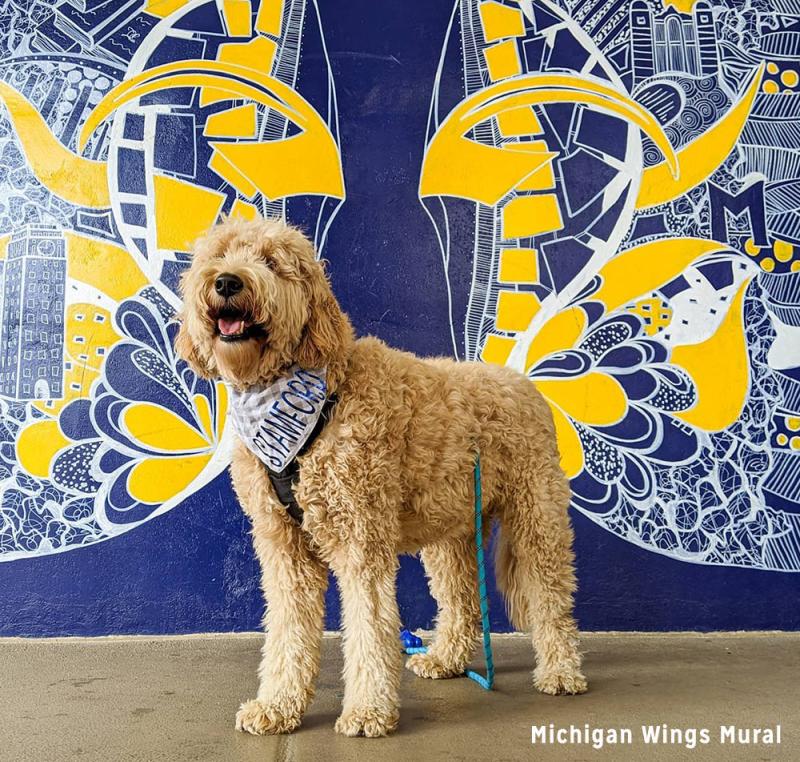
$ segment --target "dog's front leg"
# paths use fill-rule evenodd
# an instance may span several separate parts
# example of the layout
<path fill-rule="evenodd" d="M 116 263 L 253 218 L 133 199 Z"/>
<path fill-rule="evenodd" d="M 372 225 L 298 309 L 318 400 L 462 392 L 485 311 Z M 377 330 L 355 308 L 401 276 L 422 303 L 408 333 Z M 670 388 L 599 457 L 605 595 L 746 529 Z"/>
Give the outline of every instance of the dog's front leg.
<path fill-rule="evenodd" d="M 314 682 L 319 671 L 320 645 L 323 626 L 324 596 L 327 580 L 326 569 L 310 552 L 299 528 L 285 525 L 282 531 L 261 537 L 254 522 L 254 544 L 262 569 L 262 583 L 267 605 L 265 620 L 266 633 L 259 673 L 260 682 L 257 697 L 243 704 L 236 716 L 237 729 L 260 735 L 291 732 L 300 725 L 304 713 L 314 693 Z"/>
<path fill-rule="evenodd" d="M 399 619 L 395 589 L 395 580 L 398 562 L 393 548 L 372 546 L 344 551 L 333 566 L 340 587 L 344 624 L 344 675 L 345 687 L 342 713 L 335 725 L 337 732 L 350 736 L 380 737 L 392 732 L 397 726 L 399 715 L 399 686 L 401 667 L 401 655 L 398 643 Z"/>
<path fill-rule="evenodd" d="M 314 683 L 318 673 L 324 610 L 324 593 L 327 586 L 327 568 L 310 549 L 307 535 L 298 527 L 286 520 L 282 507 L 276 501 L 261 464 L 252 463 L 247 467 L 249 453 L 241 453 L 233 460 L 232 473 L 237 494 L 252 523 L 253 544 L 262 571 L 262 586 L 267 605 L 265 619 L 266 634 L 259 674 L 260 684 L 256 699 L 243 703 L 236 717 L 236 729 L 259 735 L 291 732 L 300 725 L 304 713 L 314 693 Z"/>

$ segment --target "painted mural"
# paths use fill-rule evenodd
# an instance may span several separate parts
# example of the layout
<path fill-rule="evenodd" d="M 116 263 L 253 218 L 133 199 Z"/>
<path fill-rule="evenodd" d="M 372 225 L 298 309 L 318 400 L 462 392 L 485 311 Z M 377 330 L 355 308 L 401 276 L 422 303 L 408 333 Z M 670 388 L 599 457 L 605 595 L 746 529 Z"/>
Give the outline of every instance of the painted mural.
<path fill-rule="evenodd" d="M 4 237 L 1 355 L 0 560 L 62 551 L 114 537 L 166 511 L 216 477 L 228 464 L 225 386 L 197 378 L 173 351 L 178 277 L 186 265 L 193 240 L 222 215 L 281 215 L 310 231 L 322 251 L 329 223 L 344 198 L 335 98 L 317 8 L 312 0 L 266 0 L 254 8 L 248 0 L 119 2 L 2 3 L 0 77 L 0 232 Z"/>
<path fill-rule="evenodd" d="M 425 147 L 418 175 L 419 197 L 443 256 L 441 299 L 448 304 L 452 352 L 461 359 L 506 364 L 528 374 L 550 401 L 577 511 L 626 541 L 687 562 L 800 572 L 800 124 L 800 2 L 566 0 L 456 0 L 433 80 L 420 84 L 432 93 L 427 133 L 409 137 Z M 227 464 L 226 387 L 198 379 L 173 352 L 176 285 L 194 238 L 222 215 L 282 215 L 309 231 L 324 255 L 327 232 L 345 197 L 335 84 L 324 36 L 326 7 L 311 0 L 0 0 L 0 561 L 50 554 L 113 538 L 174 507 L 218 476 Z"/>

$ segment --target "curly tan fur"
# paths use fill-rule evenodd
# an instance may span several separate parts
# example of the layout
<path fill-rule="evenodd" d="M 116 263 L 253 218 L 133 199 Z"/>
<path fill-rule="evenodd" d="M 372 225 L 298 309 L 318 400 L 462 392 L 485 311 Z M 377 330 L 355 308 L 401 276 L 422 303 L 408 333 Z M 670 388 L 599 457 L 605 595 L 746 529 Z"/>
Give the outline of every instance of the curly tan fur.
<path fill-rule="evenodd" d="M 474 545 L 472 468 L 476 451 L 481 453 L 485 512 L 502 527 L 496 573 L 516 627 L 531 631 L 537 660 L 533 683 L 541 691 L 552 694 L 585 692 L 572 609 L 575 586 L 567 481 L 560 467 L 553 422 L 548 406 L 529 380 L 505 367 L 422 358 L 390 348 L 376 338 L 355 339 L 348 319 L 340 310 L 308 239 L 280 221 L 227 221 L 211 230 L 197 245 L 193 262 L 183 279 L 185 309 L 176 348 L 199 374 L 222 377 L 238 388 L 275 379 L 294 363 L 311 368 L 327 366 L 330 390 L 339 396 L 332 419 L 301 461 L 296 497 L 304 512 L 302 527 L 297 527 L 277 500 L 263 465 L 241 442 L 237 443 L 231 468 L 235 492 L 250 520 L 267 603 L 266 634 L 258 695 L 239 709 L 236 728 L 256 734 L 290 732 L 298 726 L 313 694 L 318 667 L 328 568 L 338 577 L 344 619 L 344 701 L 335 729 L 346 735 L 382 736 L 397 728 L 401 658 L 397 637 L 399 622 L 395 591 L 398 554 L 420 551 L 440 613 L 429 653 L 412 656 L 406 665 L 421 677 L 442 678 L 462 673 L 478 642 L 479 622 Z M 213 315 L 222 307 L 212 284 L 221 273 L 235 273 L 245 284 L 235 303 L 263 327 L 263 334 L 230 345 L 219 340 Z"/>

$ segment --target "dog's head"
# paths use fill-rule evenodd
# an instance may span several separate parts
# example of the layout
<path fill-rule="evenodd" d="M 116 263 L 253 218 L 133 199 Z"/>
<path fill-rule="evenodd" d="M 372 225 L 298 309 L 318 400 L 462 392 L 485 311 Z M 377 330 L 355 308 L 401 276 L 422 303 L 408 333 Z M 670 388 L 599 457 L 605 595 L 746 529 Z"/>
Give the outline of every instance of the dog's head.
<path fill-rule="evenodd" d="M 334 387 L 347 359 L 352 338 L 352 327 L 333 296 L 322 263 L 318 261 L 312 244 L 301 232 L 279 220 L 261 220 L 249 221 L 229 219 L 212 229 L 196 243 L 191 267 L 184 273 L 181 283 L 184 305 L 176 346 L 179 355 L 200 375 L 208 378 L 220 376 L 240 388 L 272 381 L 294 363 L 308 369 L 328 367 L 329 386 Z"/>

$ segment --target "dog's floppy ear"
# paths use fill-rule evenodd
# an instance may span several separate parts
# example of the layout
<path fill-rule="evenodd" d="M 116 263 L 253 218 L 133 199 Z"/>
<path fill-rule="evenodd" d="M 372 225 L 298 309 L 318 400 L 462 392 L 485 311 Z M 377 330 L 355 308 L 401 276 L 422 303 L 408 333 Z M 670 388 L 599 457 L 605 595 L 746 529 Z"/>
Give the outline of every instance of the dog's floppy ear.
<path fill-rule="evenodd" d="M 198 376 L 208 379 L 213 376 L 208 366 L 199 353 L 196 346 L 193 341 L 186 326 L 185 320 L 180 316 L 178 316 L 179 329 L 174 342 L 175 349 L 179 357 L 185 361 Z"/>
<path fill-rule="evenodd" d="M 308 239 L 297 231 L 291 230 L 291 242 L 287 247 L 295 254 L 298 271 L 308 298 L 309 309 L 308 318 L 295 355 L 298 364 L 305 368 L 322 368 L 340 364 L 345 356 L 347 348 L 353 339 L 353 330 L 347 317 L 341 310 L 328 282 L 323 263 L 316 259 L 313 246 Z"/>
<path fill-rule="evenodd" d="M 352 328 L 350 322 L 339 306 L 332 292 L 321 261 L 304 262 L 303 270 L 305 276 L 304 285 L 309 295 L 310 311 L 296 355 L 298 363 L 304 368 L 323 368 L 342 360 L 348 346 L 352 340 Z"/>

